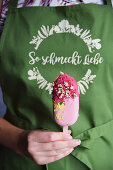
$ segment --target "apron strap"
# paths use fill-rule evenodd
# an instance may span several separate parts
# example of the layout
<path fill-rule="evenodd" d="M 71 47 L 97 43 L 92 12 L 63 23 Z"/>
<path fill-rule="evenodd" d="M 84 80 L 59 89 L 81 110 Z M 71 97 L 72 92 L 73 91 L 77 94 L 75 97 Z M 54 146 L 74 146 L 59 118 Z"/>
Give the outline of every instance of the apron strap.
<path fill-rule="evenodd" d="M 112 0 L 106 0 L 107 5 L 108 5 L 112 6 Z"/>
<path fill-rule="evenodd" d="M 12 8 L 17 8 L 18 2 L 18 0 L 11 0 L 10 5 Z M 106 0 L 107 5 L 113 6 L 112 5 L 112 0 Z"/>

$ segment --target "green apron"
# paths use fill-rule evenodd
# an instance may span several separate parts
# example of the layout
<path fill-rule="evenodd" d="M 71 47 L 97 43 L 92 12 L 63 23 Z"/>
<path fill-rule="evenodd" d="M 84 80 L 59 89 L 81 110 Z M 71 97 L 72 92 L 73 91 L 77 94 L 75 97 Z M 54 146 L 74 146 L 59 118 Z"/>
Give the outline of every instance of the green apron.
<path fill-rule="evenodd" d="M 17 0 L 11 0 L 11 2 L 4 28 L 0 42 L 0 81 L 3 91 L 4 101 L 7 106 L 7 112 L 4 118 L 16 126 L 25 129 L 46 129 L 57 132 L 62 131 L 62 127 L 56 124 L 53 119 L 52 90 L 51 84 L 59 74 L 61 71 L 73 77 L 78 83 L 80 98 L 80 106 L 79 113 L 80 115 L 76 123 L 69 127 L 72 131 L 73 138 L 81 139 L 82 143 L 69 155 L 55 162 L 44 165 L 38 165 L 24 156 L 19 155 L 6 147 L 0 146 L 0 170 L 41 170 L 45 169 L 50 170 L 90 170 L 109 170 L 113 169 L 113 74 L 113 11 L 110 0 L 106 0 L 106 5 L 88 4 L 82 4 L 69 6 L 51 7 L 46 6 L 42 7 L 29 7 L 17 8 Z"/>

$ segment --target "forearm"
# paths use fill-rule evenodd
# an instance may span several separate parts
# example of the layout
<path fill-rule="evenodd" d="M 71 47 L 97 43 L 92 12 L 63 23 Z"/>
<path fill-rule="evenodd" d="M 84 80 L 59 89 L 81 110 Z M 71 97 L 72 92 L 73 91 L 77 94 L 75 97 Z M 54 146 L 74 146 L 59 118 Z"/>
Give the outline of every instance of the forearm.
<path fill-rule="evenodd" d="M 0 144 L 5 146 L 11 149 L 12 149 L 18 153 L 21 153 L 20 148 L 19 150 L 18 144 L 20 136 L 25 130 L 19 128 L 13 125 L 4 119 L 2 118 L 0 118 Z"/>

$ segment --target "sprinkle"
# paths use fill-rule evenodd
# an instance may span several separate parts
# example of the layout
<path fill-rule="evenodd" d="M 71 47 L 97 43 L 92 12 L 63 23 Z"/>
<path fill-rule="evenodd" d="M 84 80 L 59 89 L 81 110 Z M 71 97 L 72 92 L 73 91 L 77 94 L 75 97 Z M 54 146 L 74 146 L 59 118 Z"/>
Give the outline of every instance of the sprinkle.
<path fill-rule="evenodd" d="M 65 73 L 61 72 L 59 73 L 62 75 Z"/>
<path fill-rule="evenodd" d="M 64 120 L 63 116 L 59 117 L 62 119 L 60 120 Z"/>
<path fill-rule="evenodd" d="M 58 93 L 61 93 L 61 90 L 59 90 Z"/>
<path fill-rule="evenodd" d="M 67 90 L 66 89 L 65 94 L 68 98 L 69 94 L 68 96 L 69 90 Z"/>
<path fill-rule="evenodd" d="M 57 119 L 59 120 L 59 113 L 57 111 L 56 118 Z"/>
<path fill-rule="evenodd" d="M 64 80 L 64 84 L 67 88 L 68 85 L 68 82 L 65 82 Z"/>
<path fill-rule="evenodd" d="M 64 102 L 63 101 L 58 103 L 60 103 L 60 105 L 64 104 Z"/>
<path fill-rule="evenodd" d="M 71 89 L 75 88 L 71 85 L 70 89 Z"/>
<path fill-rule="evenodd" d="M 64 91 L 62 88 L 61 90 L 62 94 Z"/>
<path fill-rule="evenodd" d="M 61 94 L 59 98 L 62 98 L 63 96 L 63 94 Z"/>
<path fill-rule="evenodd" d="M 76 97 L 78 96 L 74 93 L 73 96 Z"/>
<path fill-rule="evenodd" d="M 63 87 L 60 83 L 59 86 L 59 87 Z"/>

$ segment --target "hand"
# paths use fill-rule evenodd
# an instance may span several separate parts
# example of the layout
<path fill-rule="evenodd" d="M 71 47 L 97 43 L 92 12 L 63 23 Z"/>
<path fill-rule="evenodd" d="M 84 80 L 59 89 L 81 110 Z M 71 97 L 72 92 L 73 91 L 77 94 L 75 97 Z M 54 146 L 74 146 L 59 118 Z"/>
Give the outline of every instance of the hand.
<path fill-rule="evenodd" d="M 76 139 L 72 139 L 72 136 L 69 134 L 68 133 L 66 134 L 62 132 L 55 132 L 44 130 L 32 130 L 34 131 L 29 131 L 24 139 L 26 138 L 28 143 L 27 151 L 29 152 L 25 153 L 24 151 L 24 154 L 37 163 L 37 164 L 42 165 L 52 162 L 53 162 L 62 158 L 70 154 L 76 146 L 80 145 L 80 140 Z"/>

